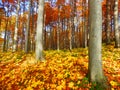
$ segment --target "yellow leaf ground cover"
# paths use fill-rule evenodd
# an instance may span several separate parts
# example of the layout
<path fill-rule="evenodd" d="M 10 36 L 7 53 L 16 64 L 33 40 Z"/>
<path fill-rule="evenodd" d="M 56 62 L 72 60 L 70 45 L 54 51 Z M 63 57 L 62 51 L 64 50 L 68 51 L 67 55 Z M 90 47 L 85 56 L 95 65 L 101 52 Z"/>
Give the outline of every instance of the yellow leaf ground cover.
<path fill-rule="evenodd" d="M 10 52 L 4 53 L 0 53 L 0 90 L 89 90 L 92 86 L 92 84 L 89 84 L 88 80 L 85 76 L 88 70 L 88 50 L 87 48 L 83 49 L 84 48 L 80 48 L 76 49 L 73 49 L 71 52 L 66 50 L 60 51 L 58 52 L 53 50 L 45 51 L 44 52 L 44 57 L 45 55 L 46 62 L 42 62 L 34 63 L 35 62 L 34 55 L 35 57 L 34 53 L 28 54 L 23 53 L 25 52 L 18 52 L 14 53 Z M 120 90 L 120 49 L 114 49 L 114 47 L 112 46 L 103 46 L 102 52 L 103 66 L 106 77 L 107 76 L 110 83 L 112 87 L 110 88 L 113 90 Z"/>

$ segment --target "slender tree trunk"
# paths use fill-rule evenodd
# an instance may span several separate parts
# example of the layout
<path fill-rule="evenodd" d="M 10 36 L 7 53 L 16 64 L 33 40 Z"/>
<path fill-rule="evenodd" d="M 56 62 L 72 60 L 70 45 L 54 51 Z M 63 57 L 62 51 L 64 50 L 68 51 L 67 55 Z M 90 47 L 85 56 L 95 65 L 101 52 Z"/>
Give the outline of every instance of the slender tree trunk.
<path fill-rule="evenodd" d="M 13 48 L 13 52 L 17 51 L 17 43 L 18 31 L 18 23 L 19 11 L 19 0 L 17 2 L 18 7 L 17 5 L 17 11 L 16 22 L 15 26 L 14 37 Z"/>
<path fill-rule="evenodd" d="M 21 50 L 25 51 L 25 37 L 26 25 L 26 21 L 24 20 L 22 24 L 22 28 L 21 41 Z M 25 12 L 25 0 L 24 1 L 23 12 Z M 23 18 L 26 18 L 26 16 L 23 16 Z"/>
<path fill-rule="evenodd" d="M 6 46 L 6 50 L 9 50 L 10 46 L 9 48 L 9 45 L 10 33 L 11 32 L 7 31 L 7 37 Z"/>
<path fill-rule="evenodd" d="M 44 9 L 45 14 L 44 12 L 43 16 L 44 14 L 43 18 L 44 16 L 43 28 L 44 26 L 43 37 L 43 43 L 44 49 L 43 47 L 44 50 L 47 49 L 46 45 L 47 47 L 46 42 L 46 32 L 47 34 L 46 27 L 46 11 L 45 10 L 47 9 Z"/>
<path fill-rule="evenodd" d="M 72 16 L 71 21 L 72 25 L 71 30 L 71 41 L 72 43 L 71 42 L 72 48 L 75 48 L 75 29 L 74 20 L 74 16 Z"/>
<path fill-rule="evenodd" d="M 46 48 L 46 26 L 45 26 L 45 21 L 46 21 L 46 14 L 44 13 L 44 36 L 43 36 L 44 38 L 43 39 L 44 40 L 43 45 L 44 45 L 44 50 L 48 49 Z M 45 11 L 44 11 L 45 12 Z"/>
<path fill-rule="evenodd" d="M 74 0 L 71 0 L 71 9 L 72 7 L 71 15 L 70 20 L 71 18 L 71 46 L 72 48 L 71 49 L 75 47 L 75 26 L 74 19 L 76 15 L 75 12 L 76 14 L 76 0 L 72 1 Z"/>
<path fill-rule="evenodd" d="M 53 49 L 57 49 L 57 38 L 56 40 L 57 35 L 57 31 L 56 27 L 54 27 L 53 32 L 53 38 L 54 44 Z"/>
<path fill-rule="evenodd" d="M 66 38 L 65 41 L 66 39 L 65 44 L 65 49 L 67 49 L 69 45 L 69 41 L 67 35 L 68 37 L 68 19 L 66 17 L 66 24 L 65 37 Z"/>
<path fill-rule="evenodd" d="M 1 21 L 2 23 L 1 17 L 1 13 L 0 16 L 0 31 L 1 29 Z"/>
<path fill-rule="evenodd" d="M 83 27 L 84 32 L 83 35 L 84 33 L 83 40 L 83 47 L 86 48 L 87 46 L 87 27 L 86 23 L 87 25 L 86 14 L 86 7 L 87 3 L 86 5 L 86 0 L 84 0 L 83 3 L 84 13 L 83 11 L 84 17 L 84 21 L 83 25 L 84 29 Z"/>
<path fill-rule="evenodd" d="M 32 25 L 31 26 L 31 31 L 29 35 L 30 35 L 30 50 L 33 51 L 35 50 L 33 50 L 34 44 L 34 33 L 35 31 L 34 26 L 35 22 L 34 15 L 34 10 L 35 6 L 34 8 L 34 2 L 31 1 L 31 8 L 32 6 L 31 11 L 31 15 L 32 13 L 31 18 L 32 18 L 31 21 Z"/>
<path fill-rule="evenodd" d="M 50 30 L 49 34 L 50 32 L 49 39 L 49 49 L 52 49 L 52 29 L 50 25 Z"/>
<path fill-rule="evenodd" d="M 28 15 L 27 25 L 26 28 L 27 26 L 26 30 L 25 41 L 25 53 L 28 53 L 30 50 L 30 35 L 29 37 L 30 33 L 30 21 L 31 9 L 31 0 L 29 2 L 29 6 L 28 10 L 29 8 Z"/>
<path fill-rule="evenodd" d="M 62 22 L 62 29 L 60 33 L 60 36 L 63 35 L 61 39 L 60 37 L 60 40 L 61 44 L 60 45 L 61 49 L 64 49 L 65 43 L 64 44 L 65 40 L 64 30 L 64 26 L 65 22 L 64 24 L 64 19 L 63 17 L 61 24 Z"/>
<path fill-rule="evenodd" d="M 44 24 L 43 26 L 44 16 L 44 0 L 39 0 L 38 13 L 37 25 L 36 38 L 36 52 L 35 50 L 36 56 L 36 60 L 44 60 L 43 55 L 43 28 Z"/>
<path fill-rule="evenodd" d="M 4 52 L 8 51 L 6 49 L 6 40 L 7 34 L 7 30 L 5 30 L 4 40 L 3 47 L 3 52 Z"/>
<path fill-rule="evenodd" d="M 25 24 L 24 22 L 22 28 L 21 41 L 21 50 L 23 50 L 24 46 L 24 34 Z"/>
<path fill-rule="evenodd" d="M 106 29 L 107 29 L 106 31 L 106 35 L 107 39 L 106 37 L 107 41 L 106 39 L 106 44 L 110 44 L 111 40 L 110 39 L 111 25 L 110 24 L 111 20 L 110 13 L 110 0 L 107 0 L 107 4 L 106 2 L 107 6 L 106 4 L 107 8 L 107 22 L 105 23 L 107 23 L 106 27 L 107 25 Z"/>
<path fill-rule="evenodd" d="M 70 19 L 68 19 L 68 22 L 70 22 L 69 27 L 68 31 L 69 29 L 68 33 L 69 32 L 68 34 L 69 44 L 69 49 L 72 50 L 72 27 L 71 29 L 72 23 Z"/>
<path fill-rule="evenodd" d="M 116 1 L 113 3 L 115 3 L 114 12 L 114 24 L 115 36 L 115 48 L 120 48 L 120 34 L 118 24 L 118 0 L 114 0 Z"/>
<path fill-rule="evenodd" d="M 60 46 L 60 36 L 59 38 L 60 34 L 60 4 L 58 7 L 58 21 L 57 34 L 57 49 L 59 52 Z"/>
<path fill-rule="evenodd" d="M 7 33 L 8 21 L 8 17 L 6 15 L 6 24 L 4 37 L 3 49 L 3 53 L 4 52 L 8 51 L 6 50 L 7 38 Z"/>
<path fill-rule="evenodd" d="M 106 80 L 104 75 L 103 72 L 102 63 L 101 48 L 102 44 L 101 46 L 102 42 L 102 11 L 101 4 L 101 0 L 90 0 L 89 3 L 90 9 L 89 7 L 90 11 L 89 15 L 90 21 L 90 32 L 89 47 L 89 67 L 88 65 L 89 78 L 90 82 L 98 84 L 97 85 L 98 89 L 102 90 L 106 90 L 107 86 Z"/>

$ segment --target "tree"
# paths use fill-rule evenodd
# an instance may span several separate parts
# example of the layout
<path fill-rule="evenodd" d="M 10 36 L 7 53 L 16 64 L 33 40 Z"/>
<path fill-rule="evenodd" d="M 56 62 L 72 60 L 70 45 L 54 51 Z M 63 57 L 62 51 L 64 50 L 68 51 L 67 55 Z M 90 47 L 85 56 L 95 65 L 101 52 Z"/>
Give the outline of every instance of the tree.
<path fill-rule="evenodd" d="M 5 18 L 6 16 L 5 20 L 6 24 L 5 22 L 5 28 L 4 39 L 3 48 L 3 52 L 6 52 L 7 50 L 7 35 L 8 29 L 8 25 L 9 19 L 8 21 L 9 17 L 9 14 L 8 16 L 9 10 L 6 10 L 5 13 Z M 7 9 L 9 9 L 9 7 L 10 6 L 6 5 Z M 9 3 L 8 2 L 8 4 L 9 4 Z"/>
<path fill-rule="evenodd" d="M 17 5 L 17 9 L 16 13 L 17 11 L 16 22 L 15 26 L 14 37 L 13 48 L 13 52 L 17 50 L 17 43 L 18 31 L 18 23 L 19 11 L 20 6 L 18 5 L 20 5 L 20 1 L 18 0 L 17 3 L 18 7 Z"/>
<path fill-rule="evenodd" d="M 89 18 L 90 21 L 89 22 L 90 28 L 89 35 L 90 33 L 89 37 L 90 35 L 89 40 L 89 60 L 88 73 L 89 81 L 93 83 L 96 83 L 98 86 L 100 90 L 106 90 L 104 89 L 108 88 L 106 81 L 107 81 L 103 73 L 102 62 L 101 50 L 102 36 L 102 15 L 101 0 L 90 0 L 89 3 L 89 16 L 90 20 Z"/>
<path fill-rule="evenodd" d="M 71 33 L 71 42 L 70 49 L 75 48 L 75 25 L 74 21 L 75 23 L 76 11 L 76 0 L 72 0 L 70 1 L 71 3 L 70 4 L 72 8 L 71 17 L 71 22 L 72 26 L 70 27 L 72 28 Z"/>
<path fill-rule="evenodd" d="M 35 50 L 36 56 L 36 60 L 44 60 L 43 57 L 43 22 L 44 16 L 43 18 L 44 14 L 44 0 L 39 0 L 38 12 L 37 25 L 36 38 L 36 52 Z"/>
<path fill-rule="evenodd" d="M 57 34 L 57 48 L 58 52 L 60 48 L 60 25 L 61 21 L 60 16 L 61 8 L 65 1 L 66 0 L 58 0 L 56 4 L 58 5 L 58 21 Z"/>
<path fill-rule="evenodd" d="M 120 36 L 118 26 L 118 0 L 115 0 L 114 3 L 115 3 L 114 12 L 114 23 L 115 35 L 115 48 L 120 48 Z"/>
<path fill-rule="evenodd" d="M 87 10 L 87 1 L 85 0 L 83 0 L 82 4 L 83 6 L 83 11 L 82 9 L 83 13 L 82 11 L 83 15 L 83 19 L 84 17 L 83 22 L 83 47 L 86 48 L 87 46 L 87 25 L 86 21 L 87 23 L 87 18 L 86 14 Z"/>
<path fill-rule="evenodd" d="M 32 1 L 30 0 L 29 3 L 28 12 L 28 16 L 27 25 L 25 38 L 26 42 L 25 43 L 25 52 L 28 53 L 30 49 L 29 47 L 30 45 L 29 46 L 30 42 L 29 44 L 30 39 L 29 41 L 29 37 L 30 33 L 29 35 L 30 31 L 30 19 L 31 9 L 31 5 Z"/>
<path fill-rule="evenodd" d="M 7 51 L 6 47 L 7 41 L 7 32 L 8 24 L 8 20 L 7 13 L 9 12 L 6 12 L 6 21 L 5 32 L 4 39 L 3 48 L 3 52 Z"/>
<path fill-rule="evenodd" d="M 57 49 L 59 52 L 60 46 L 60 5 L 58 5 L 58 21 L 57 34 Z"/>
<path fill-rule="evenodd" d="M 106 39 L 106 44 L 110 44 L 111 40 L 110 39 L 111 25 L 110 24 L 111 20 L 110 9 L 110 3 L 111 5 L 110 0 L 107 0 L 106 4 L 107 8 L 106 12 L 107 10 L 107 19 L 106 17 L 107 23 L 106 21 L 107 25 L 106 23 L 106 30 L 107 28 L 106 33 L 106 37 L 107 41 Z"/>

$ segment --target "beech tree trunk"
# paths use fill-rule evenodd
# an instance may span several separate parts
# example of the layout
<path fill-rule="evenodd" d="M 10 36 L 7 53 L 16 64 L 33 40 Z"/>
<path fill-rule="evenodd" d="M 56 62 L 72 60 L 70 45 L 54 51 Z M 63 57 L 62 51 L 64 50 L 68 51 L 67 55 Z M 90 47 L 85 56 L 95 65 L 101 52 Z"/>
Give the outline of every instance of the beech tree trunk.
<path fill-rule="evenodd" d="M 8 17 L 6 15 L 6 21 L 5 32 L 4 39 L 3 48 L 3 52 L 6 52 L 7 51 L 6 47 L 7 41 L 7 33 L 8 21 Z M 6 14 L 7 14 L 7 13 L 6 12 Z"/>
<path fill-rule="evenodd" d="M 86 17 L 87 19 L 86 14 L 86 8 L 87 10 L 86 4 L 87 6 L 86 0 L 84 0 L 83 3 L 83 9 L 84 7 L 83 16 L 84 20 L 83 21 L 83 48 L 86 48 L 87 46 L 87 21 Z"/>
<path fill-rule="evenodd" d="M 100 90 L 106 90 L 107 87 L 108 89 L 105 77 L 103 73 L 102 62 L 101 50 L 102 42 L 102 15 L 101 0 L 90 0 L 89 3 L 89 16 L 90 20 L 89 18 L 90 22 L 89 20 L 90 29 L 89 34 L 90 34 L 89 43 L 89 62 L 88 71 L 89 81 L 93 83 L 97 83 L 96 84 L 99 89 Z"/>
<path fill-rule="evenodd" d="M 113 3 L 115 3 L 114 12 L 114 24 L 115 36 L 115 48 L 120 48 L 120 34 L 118 24 L 118 0 L 114 0 L 116 1 Z"/>
<path fill-rule="evenodd" d="M 20 5 L 19 7 L 20 1 L 18 0 L 17 2 L 18 6 L 17 7 L 17 11 L 16 22 L 15 26 L 14 37 L 13 48 L 13 52 L 17 51 L 17 43 L 18 31 L 18 21 L 19 13 L 19 9 Z"/>
<path fill-rule="evenodd" d="M 29 37 L 30 33 L 30 19 L 31 9 L 31 5 L 32 1 L 30 0 L 29 3 L 28 11 L 29 9 L 28 13 L 28 17 L 26 29 L 25 42 L 25 53 L 28 53 L 30 50 L 30 35 Z"/>
<path fill-rule="evenodd" d="M 42 60 L 40 61 L 44 60 L 43 55 L 43 28 L 44 24 L 43 26 L 44 16 L 44 0 L 39 0 L 38 12 L 37 25 L 36 38 L 36 52 L 35 50 L 36 56 L 36 60 Z"/>
<path fill-rule="evenodd" d="M 107 0 L 107 4 L 106 2 L 107 6 L 106 4 L 107 8 L 107 23 L 106 27 L 107 25 L 106 30 L 107 28 L 106 33 L 106 37 L 107 41 L 106 39 L 106 44 L 110 44 L 111 40 L 110 39 L 111 25 L 110 24 L 111 20 L 110 15 L 111 17 L 110 12 L 110 0 Z"/>
<path fill-rule="evenodd" d="M 72 27 L 71 29 L 72 24 L 71 26 L 72 23 L 70 19 L 68 19 L 69 21 L 68 22 L 70 23 L 68 27 L 69 27 L 68 31 L 69 29 L 68 33 L 69 32 L 68 34 L 69 44 L 69 49 L 72 50 Z"/>
<path fill-rule="evenodd" d="M 58 20 L 57 33 L 57 49 L 59 52 L 60 46 L 60 4 L 58 7 Z"/>

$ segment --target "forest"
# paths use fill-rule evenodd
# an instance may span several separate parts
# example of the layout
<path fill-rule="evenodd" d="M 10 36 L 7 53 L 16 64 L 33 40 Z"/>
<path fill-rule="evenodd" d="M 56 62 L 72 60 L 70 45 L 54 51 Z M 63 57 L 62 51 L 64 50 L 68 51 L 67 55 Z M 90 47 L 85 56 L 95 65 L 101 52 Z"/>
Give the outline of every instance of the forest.
<path fill-rule="evenodd" d="M 120 88 L 120 0 L 0 0 L 0 90 L 119 90 Z"/>

